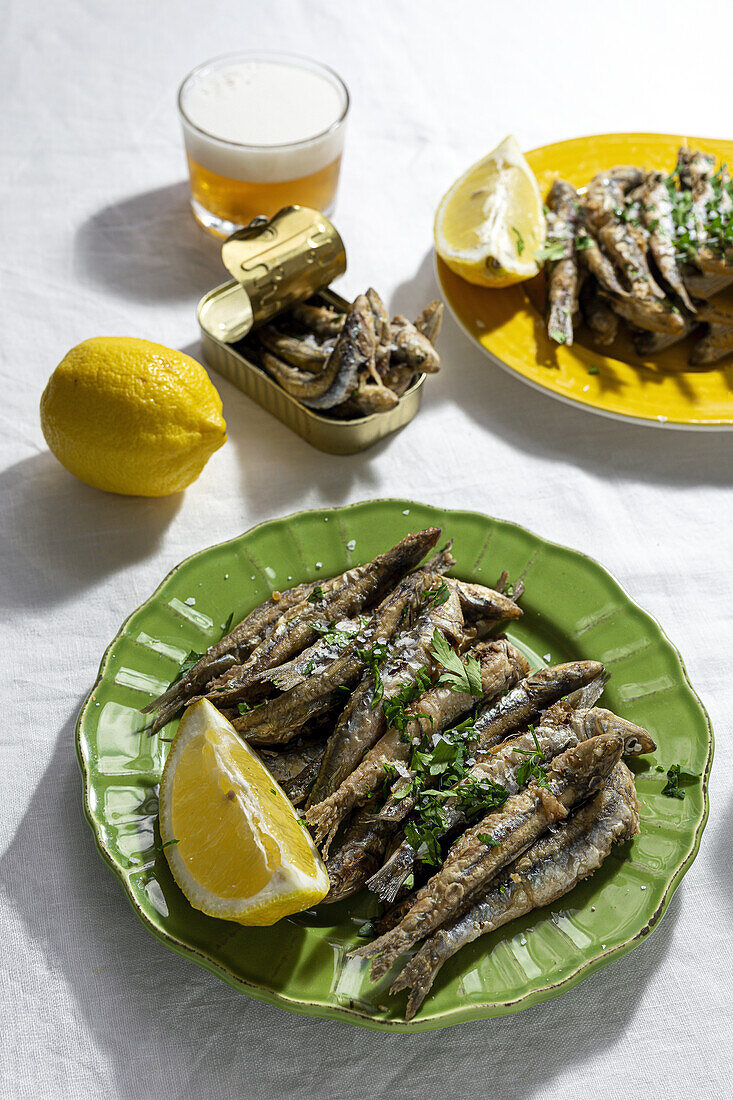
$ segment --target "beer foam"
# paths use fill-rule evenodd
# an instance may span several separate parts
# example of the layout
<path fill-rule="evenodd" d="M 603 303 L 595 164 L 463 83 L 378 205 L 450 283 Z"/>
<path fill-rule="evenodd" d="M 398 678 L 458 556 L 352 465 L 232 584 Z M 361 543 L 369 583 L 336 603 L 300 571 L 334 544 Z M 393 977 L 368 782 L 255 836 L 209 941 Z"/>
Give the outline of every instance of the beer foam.
<path fill-rule="evenodd" d="M 335 126 L 344 113 L 347 101 L 344 87 L 320 72 L 291 62 L 249 58 L 226 58 L 198 69 L 184 84 L 180 99 L 187 155 L 202 167 L 228 178 L 258 182 L 276 182 L 303 177 L 323 169 L 340 155 L 343 145 L 343 127 Z"/>

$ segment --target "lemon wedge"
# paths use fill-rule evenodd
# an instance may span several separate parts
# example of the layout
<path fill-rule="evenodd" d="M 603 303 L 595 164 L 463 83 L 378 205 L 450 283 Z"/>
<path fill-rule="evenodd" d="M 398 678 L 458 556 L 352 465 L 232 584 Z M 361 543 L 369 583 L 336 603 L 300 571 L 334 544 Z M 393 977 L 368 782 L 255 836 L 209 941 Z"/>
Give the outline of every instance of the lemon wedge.
<path fill-rule="evenodd" d="M 164 768 L 159 791 L 160 834 L 172 875 L 192 906 L 209 915 L 249 925 L 270 925 L 285 916 L 305 909 L 323 899 L 329 888 L 328 874 L 312 841 L 290 802 L 255 752 L 239 738 L 231 724 L 205 699 L 192 704 L 184 713 Z"/>
<path fill-rule="evenodd" d="M 537 181 L 515 138 L 510 135 L 490 154 L 467 170 L 453 185 L 441 200 L 435 217 L 434 234 L 436 251 L 450 269 L 471 283 L 496 288 L 505 287 L 534 276 L 540 271 L 535 255 L 544 243 L 546 232 L 542 201 Z"/>

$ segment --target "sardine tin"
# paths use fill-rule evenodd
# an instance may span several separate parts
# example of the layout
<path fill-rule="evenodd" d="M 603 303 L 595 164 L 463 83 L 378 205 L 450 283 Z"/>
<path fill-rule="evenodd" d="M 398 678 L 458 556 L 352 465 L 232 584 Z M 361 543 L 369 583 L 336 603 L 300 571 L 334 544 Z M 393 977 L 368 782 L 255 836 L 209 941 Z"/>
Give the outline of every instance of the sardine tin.
<path fill-rule="evenodd" d="M 419 410 L 424 373 L 419 374 L 392 410 L 343 421 L 311 410 L 285 391 L 268 373 L 249 358 L 244 340 L 251 329 L 266 322 L 295 303 L 318 294 L 324 303 L 345 312 L 351 304 L 328 288 L 328 284 L 346 270 L 346 255 L 342 240 L 332 223 L 321 213 L 304 207 L 288 206 L 270 219 L 258 218 L 224 242 L 221 258 L 234 279 L 217 287 L 202 298 L 197 308 L 204 357 L 207 365 L 218 372 L 316 448 L 331 454 L 351 454 L 365 449 L 408 423 Z"/>

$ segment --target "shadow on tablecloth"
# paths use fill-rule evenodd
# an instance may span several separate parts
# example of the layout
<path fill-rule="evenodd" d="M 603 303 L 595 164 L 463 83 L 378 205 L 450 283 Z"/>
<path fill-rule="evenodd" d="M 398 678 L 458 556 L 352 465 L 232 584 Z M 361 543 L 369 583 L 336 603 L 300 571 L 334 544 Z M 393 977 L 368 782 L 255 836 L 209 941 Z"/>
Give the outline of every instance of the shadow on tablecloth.
<path fill-rule="evenodd" d="M 182 504 L 182 492 L 165 498 L 127 497 L 90 488 L 68 473 L 49 452 L 45 451 L 22 460 L 0 473 L 0 499 L 3 505 L 4 522 L 0 536 L 0 608 L 47 607 L 69 599 L 129 565 L 150 556 Z"/>
<path fill-rule="evenodd" d="M 633 1060 L 654 1051 L 658 1021 L 639 1019 L 638 999 L 667 953 L 673 935 L 679 896 L 656 931 L 633 951 L 558 998 L 514 1016 L 417 1035 L 382 1035 L 339 1023 L 295 1016 L 243 997 L 210 974 L 165 949 L 137 921 L 114 877 L 101 862 L 82 810 L 81 781 L 74 753 L 74 713 L 61 731 L 50 763 L 0 864 L 0 889 L 24 922 L 28 938 L 44 952 L 48 968 L 64 975 L 90 1037 L 90 1049 L 78 1053 L 86 1059 L 99 1058 L 115 1075 L 116 1095 L 126 1100 L 146 1100 L 154 1096 L 282 1100 L 287 1097 L 332 1098 L 451 1096 L 467 1100 L 540 1098 L 554 1078 L 583 1067 L 585 1061 L 604 1053 L 616 1080 L 626 1057 L 633 1075 Z"/>
<path fill-rule="evenodd" d="M 189 208 L 189 183 L 181 182 L 135 195 L 104 207 L 85 221 L 77 231 L 74 242 L 74 275 L 84 284 L 105 287 L 115 295 L 137 302 L 166 304 L 176 301 L 190 301 L 194 304 L 209 289 L 227 280 L 228 275 L 221 261 L 221 242 L 206 233 L 195 221 Z"/>
<path fill-rule="evenodd" d="M 528 454 L 557 463 L 568 463 L 604 480 L 645 481 L 677 488 L 696 485 L 727 486 L 733 484 L 733 464 L 730 460 L 731 432 L 671 430 L 614 420 L 566 404 L 536 390 L 504 371 L 473 346 L 446 309 L 438 346 L 444 369 L 427 381 L 423 399 L 426 408 L 439 402 L 457 405 L 480 426 L 505 440 L 521 454 Z M 401 312 L 414 317 L 429 300 L 441 296 L 434 272 L 432 251 L 425 255 L 414 275 L 397 287 L 389 302 L 390 313 Z"/>

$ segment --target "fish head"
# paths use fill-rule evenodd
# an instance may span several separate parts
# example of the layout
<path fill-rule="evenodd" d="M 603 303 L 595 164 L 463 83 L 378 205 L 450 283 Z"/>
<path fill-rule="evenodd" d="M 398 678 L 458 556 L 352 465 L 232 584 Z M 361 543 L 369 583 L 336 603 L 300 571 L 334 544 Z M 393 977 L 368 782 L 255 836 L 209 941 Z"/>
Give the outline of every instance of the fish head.
<path fill-rule="evenodd" d="M 644 728 L 628 720 L 623 718 L 604 708 L 593 708 L 587 712 L 585 725 L 587 737 L 597 736 L 602 733 L 616 733 L 624 739 L 624 755 L 632 756 L 654 752 L 657 746 L 655 742 Z"/>

